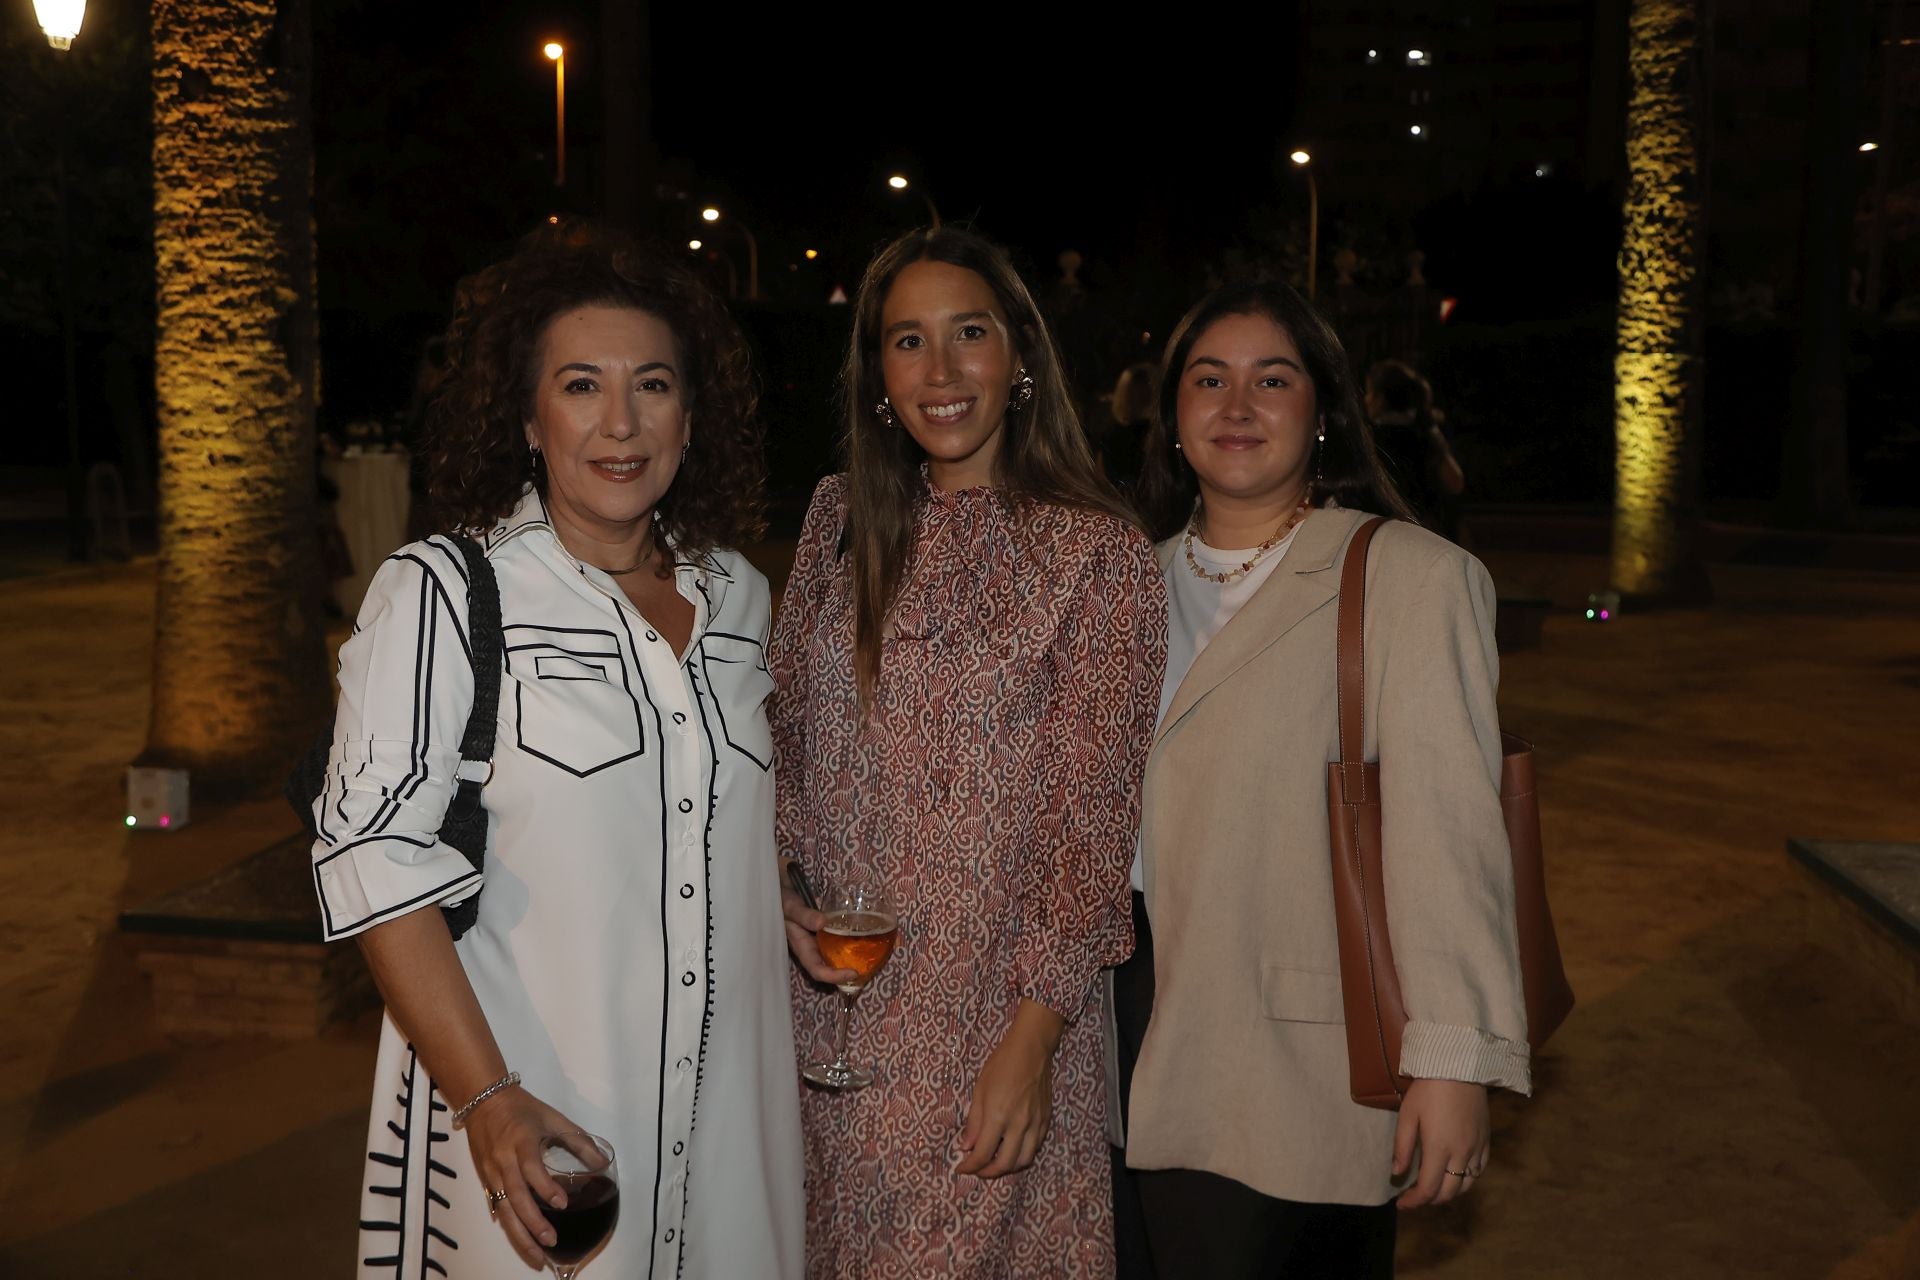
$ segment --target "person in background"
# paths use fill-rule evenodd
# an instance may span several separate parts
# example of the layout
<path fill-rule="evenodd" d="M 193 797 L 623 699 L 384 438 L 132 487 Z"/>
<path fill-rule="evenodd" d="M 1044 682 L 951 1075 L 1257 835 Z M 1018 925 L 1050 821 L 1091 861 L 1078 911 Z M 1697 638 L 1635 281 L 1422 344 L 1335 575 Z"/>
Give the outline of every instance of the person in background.
<path fill-rule="evenodd" d="M 1453 454 L 1428 381 L 1409 365 L 1396 359 L 1374 363 L 1366 378 L 1365 407 L 1373 425 L 1376 440 L 1416 517 L 1425 527 L 1456 543 L 1460 542 L 1460 498 L 1466 487 L 1464 472 Z"/>
<path fill-rule="evenodd" d="M 493 756 L 481 794 L 490 830 L 482 867 L 439 839 L 474 698 L 466 558 L 444 533 L 401 549 L 381 567 L 340 656 L 340 700 L 312 855 L 326 938 L 357 938 L 387 1005 L 375 1072 L 358 1253 L 364 1278 L 431 1273 L 484 1280 L 526 1276 L 556 1237 L 542 1210 L 566 1198 L 540 1162 L 543 1139 L 576 1130 L 610 1139 L 621 1177 L 619 1222 L 587 1275 L 796 1278 L 802 1265 L 801 1155 L 784 942 L 773 870 L 767 583 L 733 547 L 759 533 L 763 469 L 746 344 L 720 303 L 673 258 L 598 231 L 570 227 L 537 235 L 463 286 L 429 423 L 427 471 L 440 529 L 477 537 L 497 581 L 503 655 Z M 456 943 L 440 908 L 478 895 L 474 920 Z"/>
<path fill-rule="evenodd" d="M 1115 1198 L 1140 1223 L 1147 1253 L 1122 1274 L 1177 1280 L 1391 1276 L 1398 1209 L 1457 1199 L 1488 1172 L 1488 1088 L 1529 1089 L 1529 1055 L 1514 924 L 1512 872 L 1501 808 L 1492 582 L 1476 559 L 1413 523 L 1378 460 L 1345 353 L 1327 322 L 1284 283 L 1229 283 L 1197 302 L 1169 341 L 1141 490 L 1168 590 L 1169 656 L 1145 789 L 1135 900 L 1136 954 L 1113 974 L 1116 1089 L 1126 1100 L 1126 1165 Z M 1370 513 L 1395 517 L 1375 535 L 1366 569 L 1365 630 L 1365 758 L 1380 761 L 1387 916 L 1410 1020 L 1398 1069 L 1415 1078 L 1397 1114 L 1351 1101 L 1328 828 L 1327 762 L 1339 759 L 1335 604 L 1345 549 Z"/>
<path fill-rule="evenodd" d="M 898 903 L 899 946 L 854 1007 L 851 1043 L 874 1080 L 859 1092 L 810 1091 L 805 1100 L 809 1275 L 819 1280 L 918 1280 L 926 1276 L 1100 1278 L 1113 1274 L 1107 1134 L 1096 976 L 1131 948 L 1126 877 L 1137 828 L 1138 789 L 1164 657 L 1164 598 L 1148 542 L 1099 472 L 1078 423 L 1056 349 L 1028 291 L 999 248 L 953 225 L 898 238 L 866 270 L 845 368 L 848 470 L 821 483 L 806 517 L 773 643 L 779 844 L 822 888 L 860 878 L 886 888 Z M 838 999 L 813 985 L 852 976 L 826 966 L 815 940 L 822 914 L 787 894 L 788 939 L 797 961 L 794 1028 L 802 1061 L 825 1056 Z"/>
<path fill-rule="evenodd" d="M 1100 463 L 1109 481 L 1124 494 L 1131 494 L 1136 487 L 1142 466 L 1144 444 L 1153 413 L 1155 370 L 1151 364 L 1137 361 L 1122 372 L 1112 391 L 1109 410 L 1112 421 L 1099 443 Z"/>

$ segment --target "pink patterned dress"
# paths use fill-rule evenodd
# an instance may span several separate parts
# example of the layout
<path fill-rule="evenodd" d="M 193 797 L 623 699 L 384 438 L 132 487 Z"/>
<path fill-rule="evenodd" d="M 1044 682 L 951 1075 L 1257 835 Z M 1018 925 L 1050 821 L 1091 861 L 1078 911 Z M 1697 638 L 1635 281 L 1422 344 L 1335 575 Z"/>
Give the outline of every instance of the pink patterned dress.
<path fill-rule="evenodd" d="M 1164 586 L 1146 537 L 1109 515 L 1044 504 L 1017 511 L 999 490 L 923 491 L 916 504 L 914 553 L 891 619 L 872 719 L 862 726 L 856 708 L 850 563 L 838 553 L 846 506 L 842 478 L 827 478 L 809 509 L 772 644 L 778 847 L 802 858 L 821 886 L 858 867 L 891 882 L 902 911 L 899 949 L 854 1006 L 848 1056 L 876 1073 L 870 1089 L 845 1095 L 807 1089 L 803 1098 L 808 1210 L 808 1275 L 817 1279 L 1110 1277 L 1114 1267 L 1101 1031 L 1096 1011 L 1096 971 L 1130 954 L 1129 869 L 1165 654 Z M 1052 1127 L 1031 1168 L 993 1181 L 952 1172 L 974 1081 L 1025 996 L 1069 1019 L 1054 1065 Z M 839 997 L 794 973 L 797 1052 L 808 1062 L 830 1052 Z"/>

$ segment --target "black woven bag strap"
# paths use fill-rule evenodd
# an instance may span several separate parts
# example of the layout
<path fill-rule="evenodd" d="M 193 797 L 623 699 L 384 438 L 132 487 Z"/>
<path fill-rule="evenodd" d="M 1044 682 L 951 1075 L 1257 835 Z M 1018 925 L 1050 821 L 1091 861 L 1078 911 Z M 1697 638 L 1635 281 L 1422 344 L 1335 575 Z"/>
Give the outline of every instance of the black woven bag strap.
<path fill-rule="evenodd" d="M 468 568 L 468 633 L 474 682 L 475 698 L 461 744 L 462 760 L 490 762 L 494 753 L 501 672 L 502 626 L 498 584 L 490 562 L 478 543 L 465 535 L 455 535 L 452 540 L 462 553 Z"/>

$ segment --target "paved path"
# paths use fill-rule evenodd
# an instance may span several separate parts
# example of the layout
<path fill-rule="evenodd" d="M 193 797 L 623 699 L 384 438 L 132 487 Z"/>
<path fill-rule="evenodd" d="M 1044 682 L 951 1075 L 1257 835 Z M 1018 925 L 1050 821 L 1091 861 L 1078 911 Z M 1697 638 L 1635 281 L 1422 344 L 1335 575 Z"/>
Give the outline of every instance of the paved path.
<path fill-rule="evenodd" d="M 1920 1164 L 1909 1150 L 1920 1131 L 1920 1028 L 1885 1014 L 1842 962 L 1809 943 L 1783 843 L 1788 835 L 1920 839 L 1914 729 L 1920 714 L 1920 578 L 1744 568 L 1716 571 L 1716 609 L 1586 625 L 1569 611 L 1549 619 L 1543 650 L 1508 657 L 1502 698 L 1507 725 L 1538 740 L 1555 906 L 1581 1006 L 1538 1069 L 1538 1099 L 1496 1109 L 1495 1171 L 1462 1209 L 1409 1219 L 1401 1273 L 1418 1277 L 1912 1277 L 1920 1274 Z M 0 1277 L 342 1277 L 351 1266 L 364 1108 L 375 1035 L 370 1021 L 303 1044 L 168 1045 L 151 1032 L 143 983 L 111 922 L 119 906 L 200 876 L 288 829 L 277 801 L 201 817 L 180 833 L 130 833 L 120 825 L 119 770 L 144 738 L 153 585 L 150 563 L 0 582 L 0 808 L 0 1253 Z M 1503 589 L 1572 605 L 1603 572 L 1598 559 L 1489 556 Z"/>

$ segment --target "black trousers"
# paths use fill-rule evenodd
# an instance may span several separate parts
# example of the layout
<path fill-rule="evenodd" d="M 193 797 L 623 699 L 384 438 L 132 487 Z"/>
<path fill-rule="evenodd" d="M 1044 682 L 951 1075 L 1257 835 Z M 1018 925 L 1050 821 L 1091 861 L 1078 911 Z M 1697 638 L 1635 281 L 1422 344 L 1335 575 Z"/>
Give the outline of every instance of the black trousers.
<path fill-rule="evenodd" d="M 1391 1280 L 1397 1227 L 1396 1205 L 1362 1206 L 1302 1203 L 1269 1197 L 1234 1180 L 1201 1170 L 1136 1171 L 1125 1168 L 1124 1152 L 1113 1151 L 1117 1280 Z M 1132 897 L 1137 950 L 1114 974 L 1124 1119 L 1134 1067 L 1153 1006 L 1153 947 L 1142 895 Z"/>

